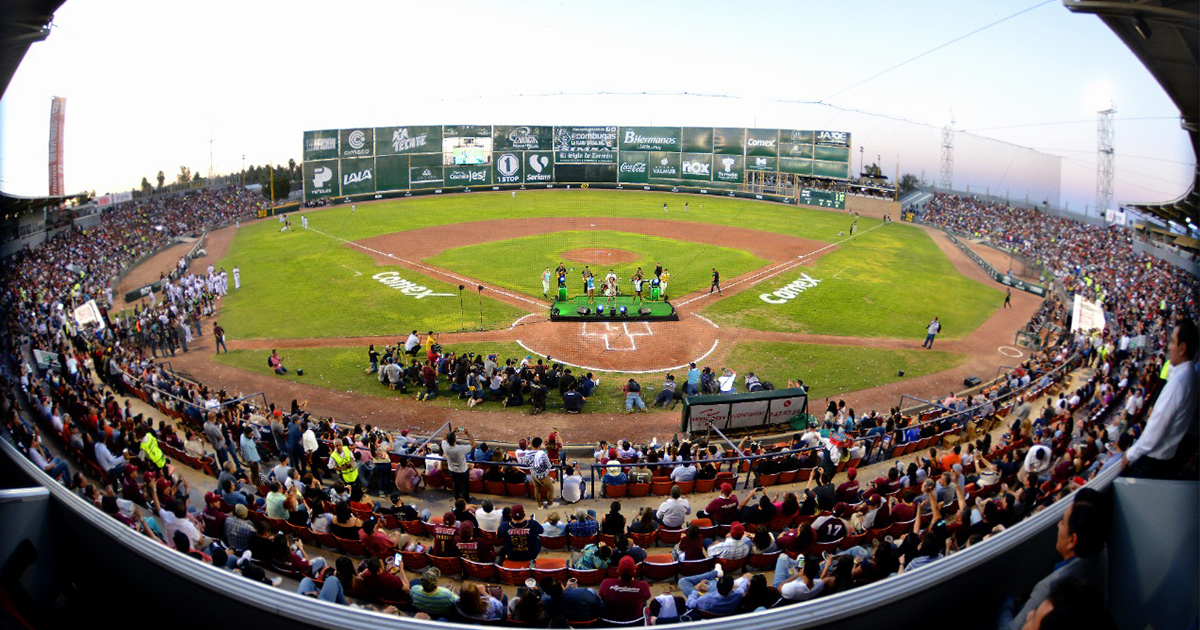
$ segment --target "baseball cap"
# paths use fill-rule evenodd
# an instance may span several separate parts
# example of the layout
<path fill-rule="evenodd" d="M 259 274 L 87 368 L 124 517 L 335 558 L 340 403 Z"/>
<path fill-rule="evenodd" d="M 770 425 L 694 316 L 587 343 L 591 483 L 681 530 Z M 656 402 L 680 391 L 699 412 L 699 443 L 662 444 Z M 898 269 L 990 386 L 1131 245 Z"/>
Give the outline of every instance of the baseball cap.
<path fill-rule="evenodd" d="M 205 494 L 205 502 L 210 504 L 218 502 L 218 495 L 214 492 L 209 492 Z"/>
<path fill-rule="evenodd" d="M 723 493 L 727 493 L 733 491 L 733 486 L 728 483 L 722 483 L 719 490 Z"/>
<path fill-rule="evenodd" d="M 850 510 L 849 505 L 843 502 L 839 502 L 834 505 L 833 511 L 836 515 L 841 516 L 847 514 Z"/>
<path fill-rule="evenodd" d="M 618 570 L 619 574 L 626 577 L 631 576 L 636 572 L 636 563 L 632 556 L 627 555 L 622 557 L 618 564 Z"/>
<path fill-rule="evenodd" d="M 244 519 L 248 518 L 248 509 L 246 505 L 242 504 L 238 504 L 235 508 L 235 514 L 237 518 Z"/>
<path fill-rule="evenodd" d="M 847 476 L 849 480 L 855 480 L 857 476 L 857 468 L 849 468 L 847 471 Z"/>
<path fill-rule="evenodd" d="M 510 509 L 510 514 L 511 520 L 516 521 L 520 521 L 524 520 L 525 516 L 525 512 L 523 506 L 519 504 L 515 504 Z"/>
<path fill-rule="evenodd" d="M 614 476 L 621 474 L 621 467 L 618 465 L 609 465 L 607 469 L 608 474 Z"/>
<path fill-rule="evenodd" d="M 730 531 L 731 535 L 736 539 L 743 537 L 745 533 L 745 529 L 743 525 L 739 522 L 734 522 L 731 526 Z"/>

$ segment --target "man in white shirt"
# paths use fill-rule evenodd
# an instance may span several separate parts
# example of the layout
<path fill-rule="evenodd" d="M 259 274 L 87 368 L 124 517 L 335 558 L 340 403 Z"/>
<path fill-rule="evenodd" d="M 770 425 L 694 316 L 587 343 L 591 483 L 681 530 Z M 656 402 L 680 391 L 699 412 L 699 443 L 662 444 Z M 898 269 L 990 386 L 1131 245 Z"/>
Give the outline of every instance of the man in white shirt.
<path fill-rule="evenodd" d="M 1173 478 L 1178 471 L 1178 460 L 1190 457 L 1196 449 L 1197 400 L 1200 396 L 1200 388 L 1197 384 L 1197 374 L 1193 367 L 1197 344 L 1197 326 L 1192 320 L 1181 319 L 1173 329 L 1168 347 L 1168 356 L 1171 366 L 1166 384 L 1155 403 L 1141 436 L 1123 456 L 1127 476 L 1163 479 Z"/>
<path fill-rule="evenodd" d="M 416 330 L 413 330 L 407 339 L 404 346 L 405 354 L 415 356 L 420 348 L 420 340 Z"/>
<path fill-rule="evenodd" d="M 568 503 L 575 503 L 584 498 L 585 490 L 582 476 L 578 474 L 573 466 L 568 465 L 564 470 L 565 474 L 561 482 L 561 490 L 563 500 Z"/>
<path fill-rule="evenodd" d="M 679 529 L 684 526 L 687 515 L 691 513 L 690 503 L 687 498 L 682 498 L 680 487 L 676 485 L 672 487 L 670 497 L 661 504 L 656 512 L 657 520 L 666 528 Z"/>
<path fill-rule="evenodd" d="M 490 499 L 484 499 L 481 504 L 480 508 L 475 513 L 476 520 L 478 521 L 480 530 L 495 533 L 497 532 L 502 520 L 502 514 L 501 510 L 494 509 L 494 505 Z"/>
<path fill-rule="evenodd" d="M 722 376 L 718 377 L 719 389 L 719 394 L 730 394 L 737 393 L 735 387 L 737 373 L 727 368 L 722 368 Z"/>
<path fill-rule="evenodd" d="M 675 482 L 686 482 L 695 480 L 697 472 L 696 466 L 691 463 L 680 465 L 673 469 L 670 476 L 670 479 Z"/>

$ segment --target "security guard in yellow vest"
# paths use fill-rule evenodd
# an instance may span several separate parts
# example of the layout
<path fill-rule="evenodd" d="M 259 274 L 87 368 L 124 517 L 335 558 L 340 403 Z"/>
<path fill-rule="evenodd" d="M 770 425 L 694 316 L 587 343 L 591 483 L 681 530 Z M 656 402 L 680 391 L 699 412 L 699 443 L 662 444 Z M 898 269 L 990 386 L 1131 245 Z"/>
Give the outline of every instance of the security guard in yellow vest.
<path fill-rule="evenodd" d="M 142 434 L 140 445 L 140 453 L 156 468 L 160 469 L 165 465 L 166 461 L 165 455 L 162 451 L 155 436 L 148 430 L 144 427 L 138 427 L 138 433 Z"/>
<path fill-rule="evenodd" d="M 356 482 L 358 477 L 358 469 L 353 451 L 346 447 L 342 439 L 338 437 L 335 441 L 330 453 L 330 459 L 334 469 L 341 474 L 343 482 L 347 484 L 352 484 Z"/>

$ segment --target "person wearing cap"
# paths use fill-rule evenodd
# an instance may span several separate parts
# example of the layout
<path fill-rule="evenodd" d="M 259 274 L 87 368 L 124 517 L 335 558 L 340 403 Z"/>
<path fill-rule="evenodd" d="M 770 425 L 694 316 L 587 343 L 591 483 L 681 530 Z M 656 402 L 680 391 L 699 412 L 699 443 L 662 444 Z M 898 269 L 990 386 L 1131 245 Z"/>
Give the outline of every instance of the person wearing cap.
<path fill-rule="evenodd" d="M 499 528 L 498 534 L 502 547 L 499 560 L 534 561 L 541 549 L 540 536 L 544 531 L 540 523 L 526 517 L 524 507 L 517 503 L 509 511 L 510 520 L 502 523 Z"/>
<path fill-rule="evenodd" d="M 452 610 L 457 603 L 459 598 L 454 592 L 438 584 L 441 573 L 436 567 L 430 567 L 423 574 L 418 585 L 410 589 L 409 594 L 414 608 L 429 615 L 433 620 L 444 618 L 448 612 Z"/>
<path fill-rule="evenodd" d="M 623 556 L 618 563 L 618 577 L 603 579 L 597 592 L 604 605 L 603 619 L 615 622 L 629 622 L 642 618 L 644 605 L 652 595 L 647 581 L 635 579 L 636 563 L 631 556 Z"/>
<path fill-rule="evenodd" d="M 812 528 L 816 535 L 816 542 L 821 543 L 835 542 L 843 539 L 850 531 L 849 527 L 845 520 L 852 511 L 846 503 L 838 502 L 834 506 L 832 515 L 820 516 L 812 522 Z"/>
<path fill-rule="evenodd" d="M 730 526 L 730 531 L 726 538 L 711 545 L 708 549 L 709 557 L 731 560 L 739 560 L 750 555 L 752 540 L 745 536 L 745 528 L 741 523 L 736 521 Z"/>
<path fill-rule="evenodd" d="M 456 524 L 456 517 L 452 511 L 446 511 L 443 516 L 441 524 L 435 524 L 433 528 L 433 540 L 434 544 L 430 555 L 441 557 L 452 557 L 457 555 L 457 549 L 454 543 L 454 539 L 458 532 Z"/>
<path fill-rule="evenodd" d="M 859 502 L 859 484 L 856 480 L 857 476 L 857 468 L 848 468 L 847 473 L 848 481 L 838 486 L 835 493 L 836 501 L 844 502 L 849 504 L 853 504 Z"/>
<path fill-rule="evenodd" d="M 737 517 L 740 505 L 737 497 L 733 493 L 733 486 L 727 482 L 721 484 L 719 496 L 710 501 L 703 512 L 696 514 L 701 518 L 709 518 L 716 524 L 731 524 Z"/>
<path fill-rule="evenodd" d="M 477 528 L 469 521 L 463 521 L 458 524 L 457 533 L 452 541 L 457 549 L 457 555 L 466 560 L 484 563 L 492 563 L 495 559 L 495 552 L 493 546 L 481 540 L 475 533 Z"/>
<path fill-rule="evenodd" d="M 608 466 L 606 470 L 606 474 L 602 477 L 602 489 L 612 486 L 619 486 L 627 484 L 628 478 L 623 469 L 620 465 L 614 463 Z"/>

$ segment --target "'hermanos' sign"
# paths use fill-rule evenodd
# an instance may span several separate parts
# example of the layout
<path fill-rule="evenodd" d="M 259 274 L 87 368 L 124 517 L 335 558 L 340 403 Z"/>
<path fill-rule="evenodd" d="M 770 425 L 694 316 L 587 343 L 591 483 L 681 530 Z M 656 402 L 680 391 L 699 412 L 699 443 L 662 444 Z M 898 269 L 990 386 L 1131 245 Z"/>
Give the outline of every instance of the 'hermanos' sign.
<path fill-rule="evenodd" d="M 372 277 L 387 286 L 400 291 L 405 295 L 420 299 L 427 297 L 431 297 L 446 296 L 453 297 L 454 294 L 448 293 L 435 293 L 430 289 L 407 280 L 400 278 L 398 272 L 380 272 Z"/>
<path fill-rule="evenodd" d="M 806 289 L 815 287 L 821 280 L 812 278 L 806 272 L 796 280 L 771 293 L 764 293 L 759 296 L 763 301 L 772 304 L 784 304 L 793 299 L 805 291 Z"/>

